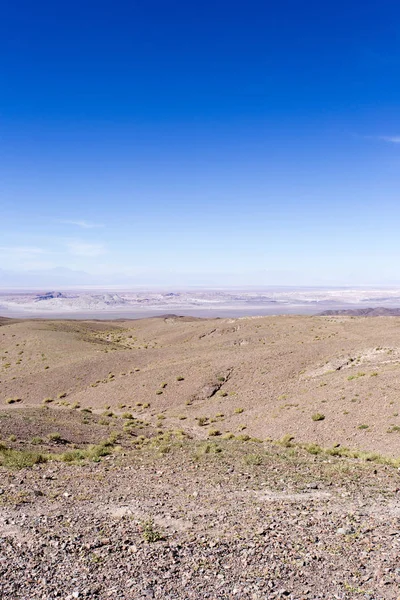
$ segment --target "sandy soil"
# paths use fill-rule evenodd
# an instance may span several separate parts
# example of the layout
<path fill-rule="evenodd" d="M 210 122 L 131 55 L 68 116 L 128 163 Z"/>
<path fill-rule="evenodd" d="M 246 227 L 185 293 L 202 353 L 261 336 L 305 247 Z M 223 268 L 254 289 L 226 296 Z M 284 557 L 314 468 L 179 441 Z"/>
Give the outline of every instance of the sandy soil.
<path fill-rule="evenodd" d="M 45 398 L 54 399 L 50 406 L 89 408 L 99 415 L 107 408 L 117 414 L 129 411 L 136 417 L 156 425 L 161 413 L 166 427 L 183 428 L 197 438 L 206 438 L 210 427 L 235 434 L 245 431 L 251 436 L 278 439 L 289 433 L 302 442 L 317 442 L 325 446 L 339 443 L 352 448 L 380 452 L 394 456 L 400 455 L 400 404 L 399 385 L 400 363 L 400 318 L 306 317 L 272 317 L 210 320 L 183 318 L 162 318 L 133 321 L 109 322 L 21 321 L 0 327 L 0 403 L 5 410 L 13 410 L 16 406 L 39 407 Z M 313 421 L 314 414 L 324 415 L 324 419 Z M 203 416 L 204 426 L 198 426 L 198 418 Z M 21 401 L 7 404 L 14 397 Z"/>
<path fill-rule="evenodd" d="M 400 322 L 399 318 L 277 317 L 207 320 L 169 317 L 136 321 L 104 322 L 12 320 L 0 322 L 0 597 L 9 600 L 46 600 L 83 598 L 236 599 L 399 599 L 400 472 L 394 459 L 400 456 L 399 382 L 400 356 Z M 371 452 L 350 459 L 344 447 Z"/>

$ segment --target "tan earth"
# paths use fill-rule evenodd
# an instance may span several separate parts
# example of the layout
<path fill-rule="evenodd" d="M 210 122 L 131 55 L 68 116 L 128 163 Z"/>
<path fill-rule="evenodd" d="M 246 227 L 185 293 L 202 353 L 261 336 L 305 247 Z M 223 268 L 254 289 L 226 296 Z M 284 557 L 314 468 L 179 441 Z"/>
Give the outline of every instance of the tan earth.
<path fill-rule="evenodd" d="M 0 328 L 0 404 L 5 411 L 41 406 L 46 397 L 54 400 L 46 405 L 64 409 L 65 419 L 69 419 L 71 405 L 90 409 L 99 415 L 107 409 L 118 415 L 128 411 L 134 416 L 155 425 L 162 414 L 164 427 L 183 429 L 197 438 L 207 438 L 209 429 L 217 429 L 222 433 L 231 432 L 236 435 L 244 432 L 252 437 L 278 439 L 289 433 L 299 442 L 316 442 L 326 447 L 335 444 L 400 457 L 400 336 L 400 318 L 374 318 L 281 316 L 271 317 L 209 320 L 171 317 L 119 322 L 42 321 L 34 320 L 12 322 Z M 318 413 L 326 418 L 317 421 L 311 418 Z M 14 397 L 21 401 L 8 404 Z M 205 424 L 198 426 L 199 416 Z"/>
<path fill-rule="evenodd" d="M 395 600 L 400 597 L 400 393 L 400 318 L 320 317 L 291 316 L 208 320 L 170 316 L 145 320 L 123 321 L 0 320 L 0 598 L 7 600 L 140 599 L 204 599 L 265 600 L 274 598 Z"/>

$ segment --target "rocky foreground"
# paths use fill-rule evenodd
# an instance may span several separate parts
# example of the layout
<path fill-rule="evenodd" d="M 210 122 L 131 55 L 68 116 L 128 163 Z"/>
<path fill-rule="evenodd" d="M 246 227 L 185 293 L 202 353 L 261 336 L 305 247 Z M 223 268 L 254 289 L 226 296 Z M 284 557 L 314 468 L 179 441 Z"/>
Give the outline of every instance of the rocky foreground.
<path fill-rule="evenodd" d="M 199 442 L 177 440 L 167 443 L 150 445 L 134 451 L 115 448 L 111 456 L 69 464 L 53 461 L 18 470 L 0 467 L 0 597 L 5 600 L 98 599 L 274 599 L 395 599 L 400 597 L 400 475 L 396 468 L 378 463 L 309 453 L 291 445 L 231 441 Z"/>

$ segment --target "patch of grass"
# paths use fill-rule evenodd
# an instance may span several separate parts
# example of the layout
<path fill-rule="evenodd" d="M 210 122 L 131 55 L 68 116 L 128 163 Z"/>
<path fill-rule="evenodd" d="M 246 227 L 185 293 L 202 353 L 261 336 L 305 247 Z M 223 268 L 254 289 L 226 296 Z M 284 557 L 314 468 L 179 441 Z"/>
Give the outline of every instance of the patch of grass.
<path fill-rule="evenodd" d="M 124 420 L 125 419 L 133 420 L 134 418 L 132 414 L 128 412 L 123 412 L 121 416 Z"/>
<path fill-rule="evenodd" d="M 311 418 L 312 418 L 313 421 L 318 422 L 316 421 L 321 421 L 325 419 L 325 415 L 321 413 L 314 413 Z"/>
<path fill-rule="evenodd" d="M 346 447 L 340 447 L 338 444 L 331 448 L 324 448 L 316 444 L 294 444 L 297 448 L 301 448 L 312 454 L 322 454 L 339 457 L 357 459 L 368 462 L 375 462 L 381 464 L 392 466 L 398 468 L 400 465 L 400 458 L 396 458 L 386 457 L 378 453 L 353 450 Z"/>
<path fill-rule="evenodd" d="M 235 435 L 231 432 L 225 432 L 227 433 L 223 434 L 221 439 L 226 440 L 228 440 L 235 439 Z"/>
<path fill-rule="evenodd" d="M 65 398 L 67 395 L 67 393 L 66 392 L 62 392 L 58 394 L 57 397 L 59 399 Z"/>
<path fill-rule="evenodd" d="M 312 443 L 308 444 L 304 444 L 302 447 L 309 453 L 315 455 L 322 453 L 323 451 L 322 446 L 321 448 L 318 444 Z"/>
<path fill-rule="evenodd" d="M 184 381 L 184 377 L 180 376 L 179 376 L 175 379 L 178 381 Z"/>
<path fill-rule="evenodd" d="M 61 440 L 61 435 L 57 432 L 53 432 L 48 435 L 48 439 L 51 441 L 57 442 Z"/>
<path fill-rule="evenodd" d="M 39 437 L 35 436 L 37 437 L 33 437 L 31 441 L 31 444 L 36 445 L 42 444 L 43 443 L 43 439 Z"/>
<path fill-rule="evenodd" d="M 358 426 L 358 429 L 365 430 L 363 429 L 368 429 L 369 427 L 370 426 L 366 424 L 362 424 Z"/>
<path fill-rule="evenodd" d="M 55 400 L 54 399 L 50 397 L 47 397 L 43 399 L 43 402 L 44 404 L 51 403 Z"/>
<path fill-rule="evenodd" d="M 79 461 L 87 459 L 91 460 L 95 462 L 99 462 L 100 458 L 106 456 L 110 455 L 112 452 L 112 447 L 113 443 L 110 443 L 110 440 L 97 445 L 93 445 L 86 449 L 76 449 L 67 451 L 59 455 L 52 456 L 54 458 L 63 462 L 69 463 Z"/>
<path fill-rule="evenodd" d="M 278 443 L 283 446 L 286 447 L 290 447 L 293 445 L 292 442 L 294 439 L 294 437 L 290 434 L 286 434 L 280 439 Z"/>
<path fill-rule="evenodd" d="M 8 448 L 2 444 L 0 444 L 0 465 L 12 469 L 19 469 L 32 467 L 33 465 L 47 462 L 48 458 L 45 454 L 37 452 L 13 450 Z"/>
<path fill-rule="evenodd" d="M 200 446 L 197 451 L 196 456 L 199 457 L 203 455 L 210 454 L 218 454 L 222 452 L 222 448 L 216 443 L 205 443 Z"/>
<path fill-rule="evenodd" d="M 240 435 L 236 436 L 236 439 L 240 441 L 246 442 L 252 439 L 251 438 L 248 434 L 238 434 Z"/>
<path fill-rule="evenodd" d="M 202 416 L 198 417 L 196 417 L 196 419 L 198 423 L 199 426 L 205 426 L 208 422 L 208 417 Z"/>
<path fill-rule="evenodd" d="M 107 410 L 102 413 L 102 414 L 107 417 L 113 417 L 114 415 L 114 414 L 111 410 Z"/>
<path fill-rule="evenodd" d="M 234 411 L 235 414 L 240 414 L 244 412 L 244 409 L 239 407 L 240 408 L 236 408 Z"/>
<path fill-rule="evenodd" d="M 160 531 L 158 531 L 155 527 L 153 519 L 149 519 L 141 523 L 141 528 L 142 536 L 145 541 L 149 543 L 153 543 L 164 539 Z"/>
<path fill-rule="evenodd" d="M 221 431 L 217 429 L 213 428 L 212 428 L 208 430 L 208 436 L 211 437 L 219 436 L 221 435 Z"/>
<path fill-rule="evenodd" d="M 163 394 L 163 391 L 160 389 L 156 391 L 156 395 L 159 395 Z"/>
<path fill-rule="evenodd" d="M 387 433 L 400 432 L 400 426 L 395 425 L 393 426 L 387 430 Z"/>
<path fill-rule="evenodd" d="M 367 374 L 363 372 L 358 372 L 358 373 L 354 375 L 350 375 L 347 379 L 350 381 L 364 376 Z"/>
<path fill-rule="evenodd" d="M 249 454 L 244 457 L 244 462 L 249 465 L 259 465 L 263 464 L 263 456 L 260 454 Z"/>

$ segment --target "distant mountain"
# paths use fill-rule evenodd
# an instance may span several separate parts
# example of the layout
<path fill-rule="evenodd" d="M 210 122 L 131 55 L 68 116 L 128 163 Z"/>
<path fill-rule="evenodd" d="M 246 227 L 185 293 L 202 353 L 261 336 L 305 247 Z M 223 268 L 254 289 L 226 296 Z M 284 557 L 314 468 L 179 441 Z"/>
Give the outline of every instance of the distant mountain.
<path fill-rule="evenodd" d="M 35 299 L 35 301 L 40 301 L 52 299 L 57 298 L 66 298 L 67 296 L 60 292 L 48 292 L 46 293 L 37 295 Z"/>
<path fill-rule="evenodd" d="M 369 308 L 349 309 L 327 310 L 320 313 L 319 312 L 319 316 L 362 316 L 367 317 L 390 316 L 400 316 L 400 308 L 373 307 L 368 307 Z"/>

